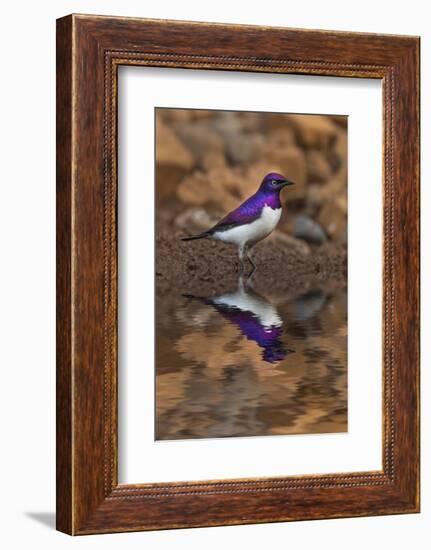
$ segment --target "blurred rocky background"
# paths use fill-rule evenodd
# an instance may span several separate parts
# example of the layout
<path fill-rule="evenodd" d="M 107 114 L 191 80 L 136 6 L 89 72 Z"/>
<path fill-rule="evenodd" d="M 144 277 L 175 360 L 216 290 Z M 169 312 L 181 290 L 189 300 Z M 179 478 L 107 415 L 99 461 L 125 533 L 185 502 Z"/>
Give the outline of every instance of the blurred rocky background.
<path fill-rule="evenodd" d="M 169 277 L 167 271 L 172 264 L 162 257 L 169 249 L 178 255 L 176 269 L 186 274 L 190 271 L 199 271 L 199 267 L 190 256 L 190 250 L 198 247 L 200 256 L 207 250 L 206 266 L 215 250 L 209 243 L 182 243 L 178 237 L 207 229 L 254 192 L 267 172 L 279 172 L 297 184 L 281 193 L 285 204 L 284 213 L 277 229 L 272 236 L 256 246 L 253 251 L 258 263 L 266 263 L 268 247 L 272 247 L 270 258 L 276 262 L 278 257 L 286 263 L 286 256 L 313 263 L 315 255 L 319 255 L 319 266 L 326 255 L 333 262 L 335 256 L 342 264 L 346 258 L 347 232 L 347 116 L 282 114 L 174 109 L 156 109 L 156 182 L 158 258 L 156 269 L 160 277 Z M 236 267 L 235 251 L 228 245 L 217 243 L 217 247 L 226 247 L 221 253 Z M 195 263 L 195 269 L 189 269 L 189 260 Z"/>

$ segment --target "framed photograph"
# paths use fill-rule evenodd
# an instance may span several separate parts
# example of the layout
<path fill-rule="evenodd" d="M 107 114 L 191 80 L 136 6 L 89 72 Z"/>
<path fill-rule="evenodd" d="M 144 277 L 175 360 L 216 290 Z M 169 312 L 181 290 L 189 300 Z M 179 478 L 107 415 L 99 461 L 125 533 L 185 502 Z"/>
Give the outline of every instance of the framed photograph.
<path fill-rule="evenodd" d="M 419 512 L 419 37 L 72 15 L 57 20 L 57 528 L 68 535 Z"/>

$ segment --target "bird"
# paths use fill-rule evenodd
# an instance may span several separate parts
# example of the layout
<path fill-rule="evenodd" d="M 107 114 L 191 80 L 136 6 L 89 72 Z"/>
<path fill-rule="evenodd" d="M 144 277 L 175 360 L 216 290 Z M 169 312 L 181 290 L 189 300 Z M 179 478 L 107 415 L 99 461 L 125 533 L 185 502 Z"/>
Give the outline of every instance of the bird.
<path fill-rule="evenodd" d="M 196 235 L 182 237 L 183 241 L 209 238 L 237 245 L 241 272 L 244 268 L 244 257 L 248 258 L 254 272 L 256 265 L 250 256 L 250 250 L 254 245 L 268 236 L 276 227 L 280 219 L 282 211 L 282 205 L 280 199 L 280 193 L 283 188 L 294 183 L 278 173 L 272 172 L 265 176 L 256 192 L 235 209 L 222 218 L 219 222 L 209 229 Z"/>
<path fill-rule="evenodd" d="M 249 340 L 255 342 L 262 351 L 261 355 L 263 360 L 268 363 L 274 363 L 282 361 L 293 350 L 287 349 L 282 340 L 283 332 L 283 322 L 275 306 L 265 298 L 257 293 L 249 286 L 245 287 L 241 276 L 237 289 L 233 292 L 207 298 L 200 298 L 190 294 L 183 296 L 199 300 L 206 305 L 211 306 L 230 323 L 237 327 L 242 335 Z"/>

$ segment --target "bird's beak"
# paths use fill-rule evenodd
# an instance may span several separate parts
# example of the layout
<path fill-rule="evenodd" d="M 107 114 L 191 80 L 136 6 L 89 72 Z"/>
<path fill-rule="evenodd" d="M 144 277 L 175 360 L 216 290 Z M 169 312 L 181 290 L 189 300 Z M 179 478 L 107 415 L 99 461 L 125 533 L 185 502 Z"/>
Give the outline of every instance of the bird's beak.
<path fill-rule="evenodd" d="M 294 185 L 294 182 L 288 180 L 284 180 L 280 182 L 280 187 L 282 188 L 287 186 Z"/>

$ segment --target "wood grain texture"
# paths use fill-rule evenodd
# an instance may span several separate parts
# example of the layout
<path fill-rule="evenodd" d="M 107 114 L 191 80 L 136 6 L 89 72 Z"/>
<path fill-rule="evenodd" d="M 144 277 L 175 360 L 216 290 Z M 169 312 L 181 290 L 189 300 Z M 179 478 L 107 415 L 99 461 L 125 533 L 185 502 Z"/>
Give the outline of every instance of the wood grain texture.
<path fill-rule="evenodd" d="M 71 270 L 72 252 L 71 248 L 72 220 L 71 185 L 72 151 L 71 109 L 72 101 L 72 42 L 71 27 L 67 20 L 62 19 L 57 22 L 57 85 L 56 89 L 57 111 L 56 145 L 57 149 L 56 176 L 56 208 L 57 212 L 56 249 L 57 266 L 56 297 L 56 340 L 57 344 L 56 411 L 56 435 L 57 439 L 56 456 L 57 469 L 56 486 L 57 529 L 67 532 L 72 532 L 73 497 L 72 492 L 72 472 L 73 468 L 72 453 L 72 350 L 71 346 L 72 334 L 72 301 Z"/>
<path fill-rule="evenodd" d="M 69 16 L 58 21 L 57 60 L 57 251 L 58 257 L 57 366 L 57 529 L 72 534 L 278 521 L 415 512 L 419 510 L 419 178 L 419 38 L 261 27 L 87 16 Z M 383 416 L 383 471 L 289 477 L 118 486 L 117 466 L 117 264 L 116 204 L 117 196 L 117 67 L 123 64 L 275 73 L 331 75 L 382 79 L 384 108 L 384 193 Z"/>

